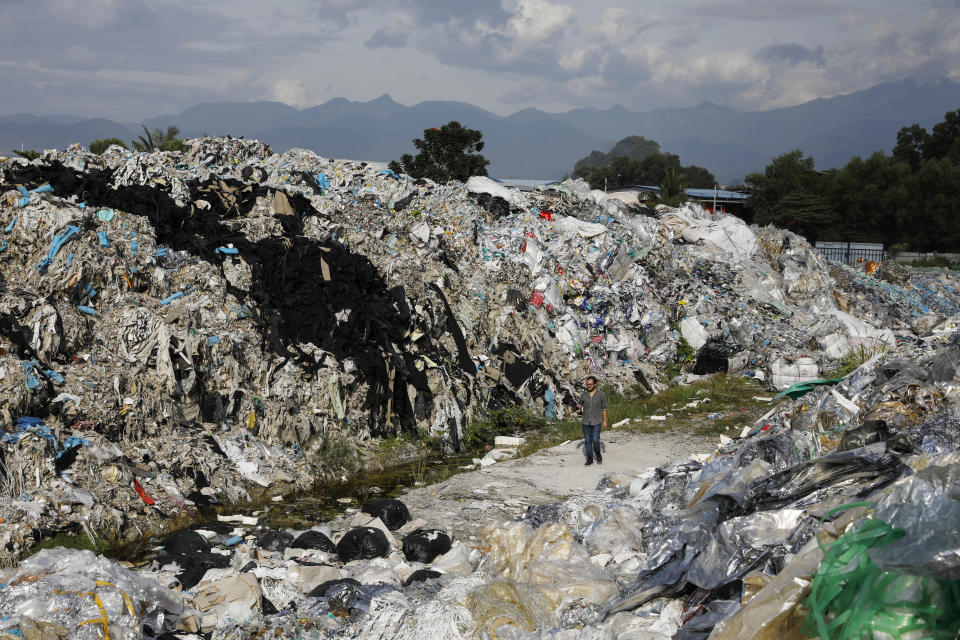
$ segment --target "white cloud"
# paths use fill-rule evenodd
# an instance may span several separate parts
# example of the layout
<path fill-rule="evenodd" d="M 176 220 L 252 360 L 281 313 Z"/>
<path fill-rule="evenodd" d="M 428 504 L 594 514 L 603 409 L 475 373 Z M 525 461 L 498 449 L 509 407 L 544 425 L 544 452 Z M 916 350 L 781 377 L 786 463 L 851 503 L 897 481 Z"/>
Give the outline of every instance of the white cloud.
<path fill-rule="evenodd" d="M 520 0 L 516 8 L 513 16 L 506 25 L 506 33 L 520 44 L 526 44 L 539 43 L 551 38 L 559 37 L 562 31 L 572 26 L 576 21 L 576 14 L 572 6 L 561 4 L 553 4 L 546 0 Z"/>
<path fill-rule="evenodd" d="M 299 108 L 303 108 L 314 104 L 310 99 L 306 86 L 303 80 L 298 78 L 284 77 L 278 80 L 273 84 L 272 91 L 272 98 L 277 101 Z"/>

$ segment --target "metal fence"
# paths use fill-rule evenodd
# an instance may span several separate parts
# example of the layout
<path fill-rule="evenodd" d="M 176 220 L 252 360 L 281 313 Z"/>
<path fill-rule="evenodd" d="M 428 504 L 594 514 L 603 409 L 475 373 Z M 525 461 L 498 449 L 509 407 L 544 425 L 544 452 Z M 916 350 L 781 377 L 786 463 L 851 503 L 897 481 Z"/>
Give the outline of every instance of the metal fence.
<path fill-rule="evenodd" d="M 830 260 L 845 263 L 852 266 L 863 262 L 884 262 L 888 254 L 882 244 L 876 244 L 841 242 L 817 242 L 815 248 Z"/>

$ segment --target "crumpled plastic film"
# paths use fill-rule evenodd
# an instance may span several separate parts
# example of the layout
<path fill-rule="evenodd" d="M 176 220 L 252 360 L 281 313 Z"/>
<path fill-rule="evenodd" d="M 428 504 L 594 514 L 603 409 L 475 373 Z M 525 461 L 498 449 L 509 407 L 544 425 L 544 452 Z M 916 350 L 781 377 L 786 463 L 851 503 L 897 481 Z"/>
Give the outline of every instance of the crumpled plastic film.
<path fill-rule="evenodd" d="M 480 586 L 470 593 L 465 603 L 470 612 L 477 632 L 487 634 L 492 638 L 497 638 L 497 629 L 503 626 L 514 627 L 533 632 L 539 628 L 554 626 L 556 619 L 554 611 L 556 605 L 543 587 L 520 583 L 513 581 L 501 580 Z"/>
<path fill-rule="evenodd" d="M 57 548 L 40 552 L 20 563 L 16 568 L 0 572 L 0 609 L 5 617 L 2 628 L 11 629 L 28 618 L 35 622 L 56 623 L 66 628 L 72 638 L 102 638 L 107 632 L 111 637 L 129 640 L 140 639 L 147 628 L 156 634 L 174 630 L 184 609 L 183 601 L 178 594 L 111 561 L 90 551 Z"/>
<path fill-rule="evenodd" d="M 581 598 L 588 602 L 600 604 L 613 596 L 617 591 L 615 582 L 593 563 L 581 545 L 576 542 L 566 526 L 556 523 L 547 523 L 535 529 L 522 522 L 490 526 L 484 530 L 483 539 L 490 547 L 486 562 L 502 578 L 541 586 L 556 606 L 576 598 Z"/>
<path fill-rule="evenodd" d="M 884 570 L 956 580 L 960 580 L 960 524 L 960 472 L 960 454 L 952 453 L 902 480 L 877 502 L 875 517 L 904 532 L 903 537 L 870 551 L 870 557 Z M 954 526 L 943 526 L 954 522 Z"/>

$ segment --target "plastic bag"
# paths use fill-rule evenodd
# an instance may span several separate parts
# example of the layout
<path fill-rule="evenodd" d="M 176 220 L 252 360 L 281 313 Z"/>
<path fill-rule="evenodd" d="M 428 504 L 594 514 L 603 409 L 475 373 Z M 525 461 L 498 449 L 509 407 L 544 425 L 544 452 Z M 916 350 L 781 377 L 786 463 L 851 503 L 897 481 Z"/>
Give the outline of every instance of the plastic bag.
<path fill-rule="evenodd" d="M 437 578 L 439 578 L 443 574 L 438 571 L 427 569 L 419 569 L 410 574 L 403 583 L 403 587 L 407 587 L 414 583 L 423 582 Z"/>
<path fill-rule="evenodd" d="M 437 557 L 447 553 L 451 548 L 451 538 L 444 532 L 437 529 L 418 529 L 403 538 L 402 544 L 402 551 L 407 560 L 429 564 Z"/>
<path fill-rule="evenodd" d="M 269 551 L 277 552 L 282 551 L 291 545 L 294 536 L 286 531 L 276 530 L 269 530 L 259 535 L 256 541 L 256 545 L 260 548 Z"/>
<path fill-rule="evenodd" d="M 326 535 L 318 531 L 310 530 L 301 534 L 289 544 L 289 547 L 296 549 L 314 549 L 327 552 L 335 552 L 335 545 Z"/>
<path fill-rule="evenodd" d="M 369 500 L 362 505 L 361 511 L 374 517 L 379 517 L 381 521 L 385 524 L 390 531 L 395 531 L 411 520 L 411 516 L 405 504 L 397 499 L 375 499 Z"/>
<path fill-rule="evenodd" d="M 389 543 L 385 535 L 381 530 L 371 527 L 360 527 L 347 532 L 336 545 L 335 549 L 338 557 L 343 563 L 359 559 L 370 559 L 387 555 L 389 551 Z"/>

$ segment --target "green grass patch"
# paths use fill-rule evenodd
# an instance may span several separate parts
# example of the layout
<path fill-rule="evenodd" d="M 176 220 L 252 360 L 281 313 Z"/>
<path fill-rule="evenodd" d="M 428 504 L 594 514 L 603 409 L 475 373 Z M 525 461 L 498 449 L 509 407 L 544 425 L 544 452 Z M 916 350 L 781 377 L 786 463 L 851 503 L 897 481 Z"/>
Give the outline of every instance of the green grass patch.
<path fill-rule="evenodd" d="M 858 347 L 850 351 L 842 358 L 836 362 L 832 368 L 824 372 L 823 377 L 829 379 L 842 378 L 853 372 L 877 352 L 875 349 L 868 349 L 860 344 Z"/>
<path fill-rule="evenodd" d="M 945 256 L 937 254 L 926 258 L 915 260 L 905 263 L 907 266 L 919 268 L 936 268 L 949 269 L 953 270 L 958 269 L 958 265 Z"/>
<path fill-rule="evenodd" d="M 468 450 L 480 449 L 493 444 L 496 436 L 516 436 L 533 432 L 541 432 L 545 430 L 548 424 L 546 418 L 534 414 L 530 411 L 520 406 L 512 406 L 489 411 L 485 419 L 472 422 L 466 429 L 464 440 L 464 444 Z"/>
<path fill-rule="evenodd" d="M 91 541 L 89 537 L 83 532 L 62 532 L 46 538 L 35 544 L 28 550 L 26 555 L 29 556 L 45 549 L 51 549 L 59 547 L 81 550 L 90 550 L 98 554 L 104 554 L 110 547 L 104 539 L 99 536 L 95 536 L 95 542 Z"/>
<path fill-rule="evenodd" d="M 737 375 L 717 374 L 685 386 L 674 386 L 656 395 L 644 394 L 638 384 L 622 393 L 611 387 L 604 388 L 609 403 L 608 416 L 609 431 L 613 425 L 627 418 L 641 420 L 617 427 L 617 431 L 629 432 L 660 433 L 677 431 L 704 436 L 714 436 L 719 434 L 738 435 L 743 426 L 751 424 L 773 407 L 774 403 L 755 400 L 753 396 L 770 397 L 757 381 Z M 541 449 L 555 446 L 563 442 L 582 438 L 582 427 L 576 416 L 569 420 L 545 422 L 543 429 L 524 434 L 528 441 L 519 449 L 518 455 L 527 456 Z M 652 415 L 667 416 L 666 421 L 650 421 Z M 687 406 L 698 400 L 697 406 Z M 720 414 L 711 419 L 710 414 Z"/>

